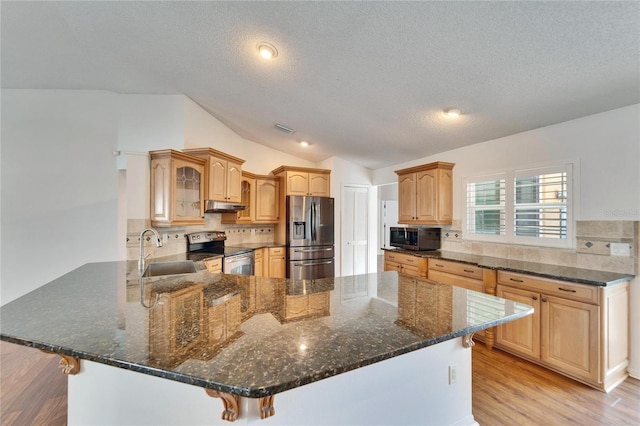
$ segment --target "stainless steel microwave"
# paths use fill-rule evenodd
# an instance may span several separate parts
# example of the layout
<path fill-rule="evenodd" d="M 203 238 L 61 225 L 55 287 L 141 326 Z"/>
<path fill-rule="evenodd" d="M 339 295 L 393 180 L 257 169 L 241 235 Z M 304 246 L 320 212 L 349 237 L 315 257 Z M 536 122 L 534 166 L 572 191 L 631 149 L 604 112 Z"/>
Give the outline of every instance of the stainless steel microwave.
<path fill-rule="evenodd" d="M 410 250 L 420 251 L 421 250 L 436 250 L 440 249 L 441 233 L 441 228 L 410 227 L 390 227 L 390 245 L 394 247 Z"/>

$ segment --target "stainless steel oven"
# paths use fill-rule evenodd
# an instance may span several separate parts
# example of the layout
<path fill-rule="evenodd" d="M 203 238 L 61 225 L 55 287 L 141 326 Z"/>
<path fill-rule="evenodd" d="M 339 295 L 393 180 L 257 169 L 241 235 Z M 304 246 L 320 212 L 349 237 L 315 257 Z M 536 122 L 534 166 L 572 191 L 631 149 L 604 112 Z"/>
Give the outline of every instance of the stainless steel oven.
<path fill-rule="evenodd" d="M 186 234 L 187 240 L 187 258 L 196 261 L 205 259 L 213 255 L 223 255 L 223 273 L 230 274 L 253 275 L 255 262 L 254 257 L 254 250 L 246 247 L 229 247 L 225 246 L 226 234 L 222 231 L 201 231 L 193 233 Z"/>
<path fill-rule="evenodd" d="M 254 275 L 254 266 L 255 262 L 254 253 L 252 249 L 251 251 L 234 254 L 225 254 L 223 262 L 223 273 L 228 274 L 250 275 Z M 226 247 L 225 252 L 228 250 Z"/>

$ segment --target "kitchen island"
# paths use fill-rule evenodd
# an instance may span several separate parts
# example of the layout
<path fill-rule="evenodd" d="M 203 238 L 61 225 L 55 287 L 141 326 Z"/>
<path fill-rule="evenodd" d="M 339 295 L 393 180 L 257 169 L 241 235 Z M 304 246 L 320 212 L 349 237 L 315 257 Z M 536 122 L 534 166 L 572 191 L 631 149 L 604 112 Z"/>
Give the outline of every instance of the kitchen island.
<path fill-rule="evenodd" d="M 532 314 L 532 307 L 460 288 L 391 272 L 301 282 L 249 276 L 214 274 L 202 269 L 195 273 L 135 280 L 126 261 L 87 264 L 1 308 L 1 339 L 62 355 L 62 365 L 69 374 L 69 424 L 217 424 L 233 421 L 244 424 L 474 424 L 471 408 L 471 336 L 477 331 Z M 224 409 L 219 406 L 211 397 L 221 398 Z"/>

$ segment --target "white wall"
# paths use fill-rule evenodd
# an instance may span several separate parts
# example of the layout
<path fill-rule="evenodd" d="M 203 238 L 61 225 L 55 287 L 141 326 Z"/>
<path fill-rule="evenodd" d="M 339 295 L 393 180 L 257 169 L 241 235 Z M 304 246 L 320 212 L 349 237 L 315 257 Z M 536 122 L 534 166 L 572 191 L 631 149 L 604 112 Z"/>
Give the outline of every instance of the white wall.
<path fill-rule="evenodd" d="M 580 200 L 576 220 L 640 220 L 640 124 L 640 104 L 626 107 L 466 147 L 373 171 L 373 182 L 377 185 L 398 181 L 394 170 L 435 161 L 455 162 L 454 175 L 454 194 L 463 194 L 463 178 L 493 171 L 564 160 L 578 160 L 580 165 Z M 463 199 L 462 195 L 454 197 L 454 219 L 461 219 Z"/>
<path fill-rule="evenodd" d="M 117 258 L 117 226 L 118 178 L 114 151 L 117 145 L 116 116 L 115 112 L 116 94 L 100 91 L 2 90 L 2 157 L 1 178 L 2 220 L 1 297 L 4 304 L 32 290 L 83 264 L 96 261 L 113 260 Z"/>
<path fill-rule="evenodd" d="M 242 166 L 243 170 L 256 174 L 268 175 L 273 170 L 282 165 L 309 167 L 315 167 L 315 163 L 297 157 L 244 139 L 230 129 L 189 98 L 184 97 L 185 124 L 184 142 L 184 148 L 203 147 L 210 147 L 246 161 Z"/>

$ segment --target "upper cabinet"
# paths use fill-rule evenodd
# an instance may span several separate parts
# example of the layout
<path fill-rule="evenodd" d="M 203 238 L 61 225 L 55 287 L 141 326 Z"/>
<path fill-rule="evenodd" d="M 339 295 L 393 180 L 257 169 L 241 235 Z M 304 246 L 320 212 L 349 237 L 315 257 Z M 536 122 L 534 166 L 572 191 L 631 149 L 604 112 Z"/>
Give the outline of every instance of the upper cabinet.
<path fill-rule="evenodd" d="M 441 162 L 432 163 L 396 171 L 398 178 L 398 190 L 399 200 L 398 223 L 405 224 L 430 225 L 451 225 L 453 217 L 453 168 L 456 164 Z"/>
<path fill-rule="evenodd" d="M 272 174 L 282 178 L 283 186 L 283 195 L 292 195 L 311 196 L 330 197 L 330 170 L 287 166 L 282 166 L 272 171 Z"/>
<path fill-rule="evenodd" d="M 279 219 L 279 182 L 277 178 L 272 176 L 262 176 L 243 171 L 241 182 L 241 203 L 246 206 L 245 210 L 222 214 L 222 223 L 232 224 L 277 223 Z"/>
<path fill-rule="evenodd" d="M 259 223 L 277 223 L 279 220 L 279 204 L 280 184 L 278 178 L 270 176 L 256 176 L 255 185 L 255 213 L 254 222 Z"/>
<path fill-rule="evenodd" d="M 206 160 L 169 149 L 168 150 L 150 151 L 151 161 L 151 226 L 160 227 L 192 225 L 204 225 L 204 211 L 203 207 L 204 187 L 203 182 Z"/>
<path fill-rule="evenodd" d="M 244 162 L 244 160 L 237 158 L 211 148 L 194 148 L 182 150 L 187 154 L 203 158 L 207 160 L 207 165 L 205 173 L 205 199 L 209 200 L 225 202 L 240 203 L 242 196 L 242 171 L 241 166 Z"/>

